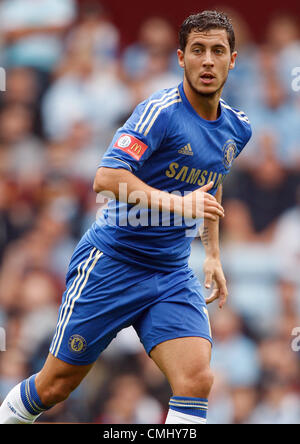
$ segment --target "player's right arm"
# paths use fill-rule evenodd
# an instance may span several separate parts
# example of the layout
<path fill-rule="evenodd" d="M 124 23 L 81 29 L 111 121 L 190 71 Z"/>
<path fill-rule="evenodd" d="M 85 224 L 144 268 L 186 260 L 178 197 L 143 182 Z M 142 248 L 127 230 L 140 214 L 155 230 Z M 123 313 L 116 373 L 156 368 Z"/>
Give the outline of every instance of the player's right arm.
<path fill-rule="evenodd" d="M 128 170 L 120 168 L 118 169 L 104 167 L 100 167 L 97 171 L 94 182 L 93 188 L 96 193 L 101 193 L 109 197 L 113 194 L 116 200 L 131 203 L 130 196 L 137 195 L 140 201 L 139 203 L 146 208 L 157 209 L 178 214 L 188 218 L 203 218 L 216 221 L 218 217 L 224 217 L 224 212 L 223 207 L 217 202 L 216 198 L 207 192 L 214 186 L 212 182 L 184 196 L 175 195 L 155 188 L 148 185 Z M 126 189 L 126 193 L 122 192 Z"/>

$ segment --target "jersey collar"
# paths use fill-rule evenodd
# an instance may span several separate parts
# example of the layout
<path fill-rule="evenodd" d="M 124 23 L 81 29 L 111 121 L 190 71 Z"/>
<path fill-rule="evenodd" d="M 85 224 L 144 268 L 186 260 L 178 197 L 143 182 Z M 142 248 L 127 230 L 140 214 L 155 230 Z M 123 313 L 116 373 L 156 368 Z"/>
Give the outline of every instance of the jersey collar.
<path fill-rule="evenodd" d="M 180 83 L 178 87 L 181 98 L 183 103 L 188 110 L 198 121 L 198 123 L 209 128 L 215 128 L 217 127 L 223 122 L 224 118 L 224 113 L 223 106 L 222 108 L 220 101 L 219 103 L 220 113 L 219 117 L 215 120 L 208 120 L 204 119 L 197 113 L 188 100 L 185 94 L 183 86 L 183 82 L 181 83 Z"/>

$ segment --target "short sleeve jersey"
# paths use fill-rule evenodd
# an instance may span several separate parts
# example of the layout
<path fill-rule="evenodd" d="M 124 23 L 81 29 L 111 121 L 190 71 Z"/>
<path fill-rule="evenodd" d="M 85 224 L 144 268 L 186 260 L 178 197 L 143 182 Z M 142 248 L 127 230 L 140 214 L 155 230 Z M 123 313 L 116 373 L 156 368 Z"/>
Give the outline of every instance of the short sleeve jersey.
<path fill-rule="evenodd" d="M 167 192 L 184 194 L 196 190 L 213 180 L 214 186 L 210 192 L 214 195 L 229 172 L 234 160 L 241 152 L 251 137 L 251 127 L 248 118 L 242 111 L 232 108 L 221 98 L 219 105 L 219 117 L 212 122 L 201 118 L 188 101 L 182 83 L 177 87 L 163 90 L 156 93 L 138 105 L 128 120 L 116 133 L 99 166 L 117 169 L 126 169 L 150 186 Z M 191 242 L 197 233 L 201 220 L 187 220 L 173 214 L 142 207 L 138 193 L 127 203 L 112 199 L 107 207 L 86 234 L 88 240 L 105 253 L 119 260 L 167 272 L 171 268 L 183 266 L 187 263 L 190 253 Z"/>

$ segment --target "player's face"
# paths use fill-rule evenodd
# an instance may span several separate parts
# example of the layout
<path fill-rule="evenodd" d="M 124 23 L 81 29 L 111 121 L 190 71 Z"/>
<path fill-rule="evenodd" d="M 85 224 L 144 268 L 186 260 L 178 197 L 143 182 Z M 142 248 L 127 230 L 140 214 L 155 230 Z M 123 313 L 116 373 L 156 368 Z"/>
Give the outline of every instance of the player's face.
<path fill-rule="evenodd" d="M 185 51 L 178 50 L 178 58 L 180 66 L 184 69 L 185 77 L 191 89 L 195 92 L 201 95 L 211 96 L 221 91 L 227 79 L 229 70 L 234 68 L 235 61 L 237 54 L 236 52 L 231 53 L 226 30 L 222 29 L 214 29 L 203 32 L 192 31 L 189 35 Z"/>

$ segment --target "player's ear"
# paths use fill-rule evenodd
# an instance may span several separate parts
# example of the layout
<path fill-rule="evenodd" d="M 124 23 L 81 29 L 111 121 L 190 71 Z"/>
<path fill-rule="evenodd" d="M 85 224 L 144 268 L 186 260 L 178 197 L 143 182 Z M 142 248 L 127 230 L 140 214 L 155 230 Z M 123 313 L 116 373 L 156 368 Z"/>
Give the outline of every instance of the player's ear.
<path fill-rule="evenodd" d="M 182 50 L 178 49 L 177 52 L 179 66 L 182 68 L 184 68 L 185 64 L 184 66 L 184 52 Z"/>
<path fill-rule="evenodd" d="M 237 55 L 237 51 L 234 51 L 231 55 L 231 62 L 230 60 L 229 70 L 232 70 L 235 66 L 235 62 Z"/>

